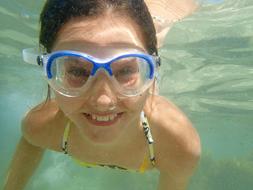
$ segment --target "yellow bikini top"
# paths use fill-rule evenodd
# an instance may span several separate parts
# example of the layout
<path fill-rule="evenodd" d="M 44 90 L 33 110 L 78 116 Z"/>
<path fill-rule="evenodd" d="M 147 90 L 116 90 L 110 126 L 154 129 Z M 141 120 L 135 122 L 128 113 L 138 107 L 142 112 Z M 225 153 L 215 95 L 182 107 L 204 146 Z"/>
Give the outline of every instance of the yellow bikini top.
<path fill-rule="evenodd" d="M 146 137 L 149 149 L 149 159 L 145 156 L 141 165 L 137 171 L 142 173 L 145 172 L 148 166 L 149 160 L 153 166 L 155 165 L 154 146 L 153 147 L 154 140 L 153 140 L 151 132 L 148 121 L 146 117 L 144 112 L 142 110 L 141 115 L 141 125 L 143 126 L 143 130 Z M 62 140 L 62 146 L 61 148 L 65 154 L 68 154 L 68 140 L 70 129 L 70 124 L 71 122 L 69 121 L 66 126 L 64 132 Z M 130 170 L 119 166 L 111 165 L 103 165 L 99 164 L 87 163 L 79 160 L 73 159 L 82 166 L 87 167 L 108 167 L 113 169 L 128 170 L 128 171 Z"/>

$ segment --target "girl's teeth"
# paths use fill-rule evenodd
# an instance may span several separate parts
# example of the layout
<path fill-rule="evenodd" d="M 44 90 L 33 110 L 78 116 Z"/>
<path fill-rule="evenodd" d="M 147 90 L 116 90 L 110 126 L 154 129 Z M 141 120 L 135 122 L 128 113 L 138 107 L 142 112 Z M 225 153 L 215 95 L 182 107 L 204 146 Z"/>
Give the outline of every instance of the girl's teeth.
<path fill-rule="evenodd" d="M 116 116 L 112 115 L 108 117 L 110 118 L 109 119 L 112 121 Z"/>
<path fill-rule="evenodd" d="M 101 116 L 93 115 L 94 114 L 91 115 L 93 120 L 102 121 L 110 121 L 114 120 L 117 115 L 118 114 L 115 114 L 107 116 Z"/>

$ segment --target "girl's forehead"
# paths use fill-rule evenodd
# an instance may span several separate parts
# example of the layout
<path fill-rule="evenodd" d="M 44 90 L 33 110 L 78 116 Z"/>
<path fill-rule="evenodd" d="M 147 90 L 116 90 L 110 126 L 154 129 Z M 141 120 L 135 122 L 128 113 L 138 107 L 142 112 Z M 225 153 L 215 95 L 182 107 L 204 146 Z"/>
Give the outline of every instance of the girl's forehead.
<path fill-rule="evenodd" d="M 70 48 L 80 48 L 80 46 L 85 47 L 93 48 L 100 47 L 109 47 L 111 48 L 116 46 L 119 48 L 130 46 L 140 47 L 138 48 L 144 49 L 144 41 L 141 32 L 139 28 L 134 22 L 129 19 L 120 18 L 116 17 L 110 17 L 108 18 L 104 18 L 88 19 L 90 20 L 80 18 L 74 19 L 70 21 L 63 26 L 58 33 L 55 44 L 53 49 L 61 49 L 65 46 L 72 46 Z"/>

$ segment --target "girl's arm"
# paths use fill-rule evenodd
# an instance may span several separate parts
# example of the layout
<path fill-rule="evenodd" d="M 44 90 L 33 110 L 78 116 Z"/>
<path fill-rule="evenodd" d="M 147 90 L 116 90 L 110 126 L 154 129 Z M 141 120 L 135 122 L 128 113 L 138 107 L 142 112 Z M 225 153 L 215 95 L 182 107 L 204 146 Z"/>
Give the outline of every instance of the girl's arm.
<path fill-rule="evenodd" d="M 28 142 L 24 137 L 22 137 L 18 145 L 7 174 L 5 181 L 4 190 L 20 190 L 24 189 L 25 186 L 29 179 L 33 174 L 39 164 L 41 159 L 43 155 L 44 149 L 41 148 L 33 145 Z"/>
<path fill-rule="evenodd" d="M 172 25 L 174 23 L 189 15 L 195 11 L 198 7 L 198 4 L 193 0 L 145 0 L 146 3 L 153 18 L 153 19 L 157 33 L 158 43 L 158 49 L 162 46 L 166 36 Z"/>

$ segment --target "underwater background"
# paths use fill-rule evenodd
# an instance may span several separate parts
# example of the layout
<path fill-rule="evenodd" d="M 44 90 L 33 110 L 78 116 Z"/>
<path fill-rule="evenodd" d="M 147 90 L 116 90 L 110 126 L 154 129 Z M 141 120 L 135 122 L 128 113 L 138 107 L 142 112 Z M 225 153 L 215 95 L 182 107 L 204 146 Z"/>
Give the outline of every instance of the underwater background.
<path fill-rule="evenodd" d="M 198 131 L 202 142 L 202 155 L 199 166 L 190 183 L 188 190 L 253 190 L 253 184 L 253 0 L 202 0 L 200 9 L 191 16 L 175 24 L 167 36 L 165 45 L 160 51 L 162 62 L 160 86 L 160 94 L 165 96 L 179 106 L 188 116 Z M 0 189 L 2 188 L 6 171 L 21 135 L 20 122 L 24 114 L 35 105 L 45 99 L 47 91 L 47 86 L 38 67 L 26 64 L 22 60 L 21 50 L 25 48 L 38 46 L 39 14 L 45 0 L 0 0 L 0 123 Z M 142 175 L 135 173 L 129 173 L 107 169 L 86 169 L 73 162 L 69 157 L 55 152 L 48 151 L 39 167 L 27 187 L 28 190 L 48 190 L 52 189 L 91 190 L 110 189 L 133 190 L 154 190 L 157 184 L 158 172 L 152 171 Z"/>

